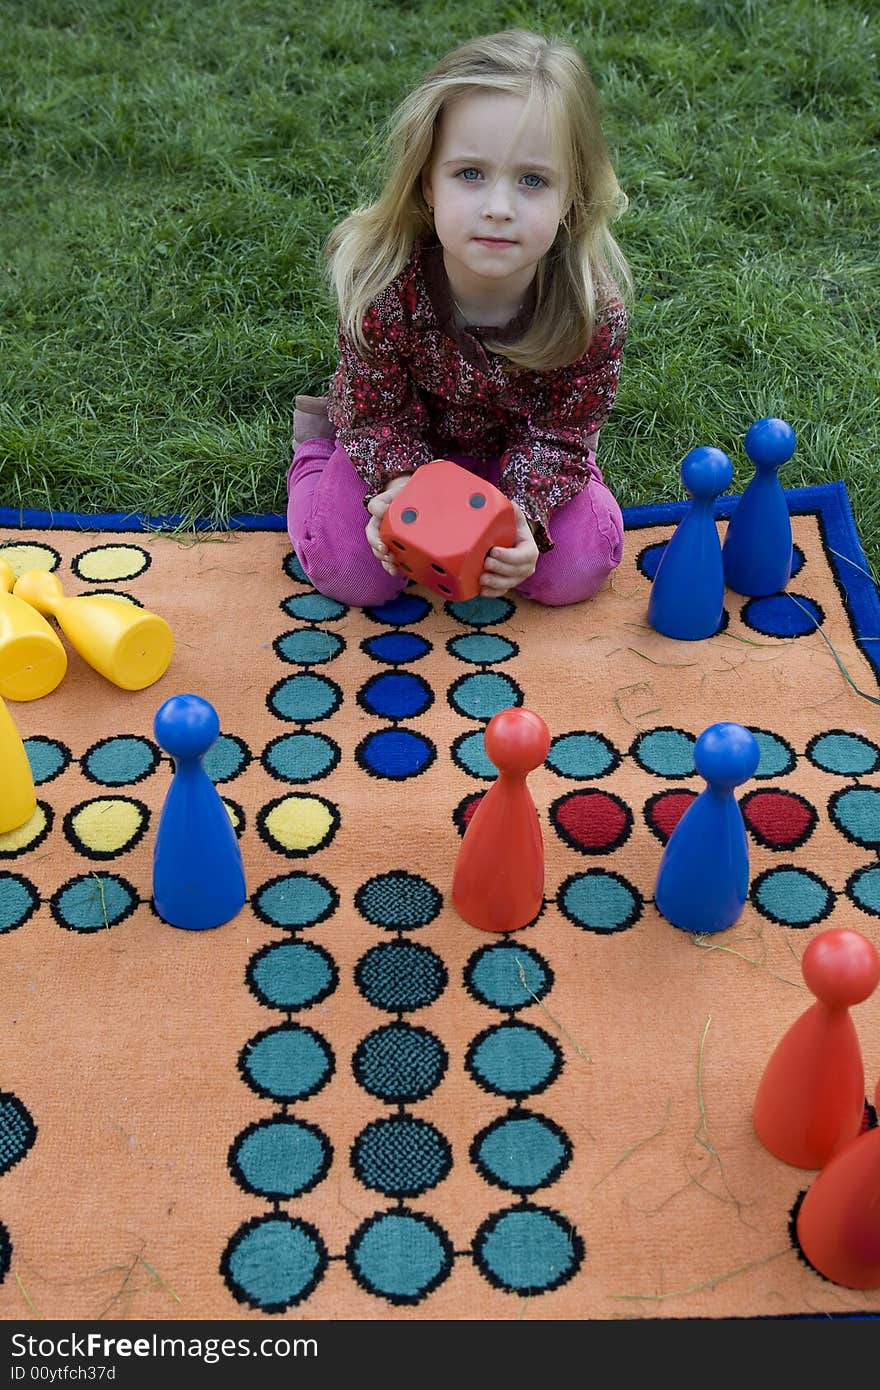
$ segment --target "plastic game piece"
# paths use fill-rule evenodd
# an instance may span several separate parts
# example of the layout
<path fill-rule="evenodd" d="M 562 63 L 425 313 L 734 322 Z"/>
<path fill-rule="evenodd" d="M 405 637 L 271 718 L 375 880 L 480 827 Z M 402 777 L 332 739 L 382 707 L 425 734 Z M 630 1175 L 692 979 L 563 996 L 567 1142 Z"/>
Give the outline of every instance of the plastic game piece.
<path fill-rule="evenodd" d="M 499 712 L 489 721 L 484 734 L 485 751 L 498 770 L 498 777 L 486 793 L 469 822 L 458 853 L 452 885 L 452 902 L 460 916 L 471 925 L 492 932 L 510 932 L 533 921 L 543 905 L 544 871 L 543 840 L 535 806 L 526 783 L 527 773 L 541 765 L 549 752 L 550 733 L 542 717 L 525 708 L 511 708 Z"/>
<path fill-rule="evenodd" d="M 749 596 L 768 596 L 784 589 L 791 575 L 793 551 L 791 521 L 786 497 L 778 477 L 778 470 L 793 454 L 796 444 L 795 432 L 785 420 L 766 416 L 752 424 L 745 436 L 744 447 L 756 470 L 731 516 L 722 549 L 725 583 L 732 591 Z"/>
<path fill-rule="evenodd" d="M 880 981 L 880 957 L 872 943 L 852 928 L 831 928 L 819 934 L 806 946 L 801 963 L 805 982 L 818 999 L 788 1029 L 769 1058 L 757 1090 L 753 1111 L 754 1128 L 762 1144 L 779 1160 L 800 1168 L 820 1168 L 859 1133 L 864 1112 L 865 1084 L 861 1048 L 848 1008 L 867 999 Z"/>
<path fill-rule="evenodd" d="M 151 685 L 165 673 L 173 652 L 173 635 L 170 627 L 164 619 L 143 609 L 105 595 L 65 597 L 58 577 L 45 571 L 30 570 L 17 579 L 13 593 L 42 613 L 54 615 L 66 637 L 87 663 L 112 683 L 126 690 L 139 690 Z"/>
<path fill-rule="evenodd" d="M 41 698 L 55 689 L 67 670 L 67 653 L 57 634 L 44 617 L 31 606 L 12 593 L 16 580 L 15 572 L 7 562 L 0 557 L 0 696 L 17 701 L 27 701 Z"/>
<path fill-rule="evenodd" d="M 516 536 L 516 520 L 512 504 L 496 487 L 449 460 L 441 459 L 420 466 L 396 495 L 380 523 L 380 534 L 400 569 L 418 583 L 456 601 L 476 597 L 486 555 L 493 546 L 512 547 Z"/>
<path fill-rule="evenodd" d="M 801 1204 L 796 1221 L 797 1238 L 804 1256 L 816 1270 L 834 1283 L 854 1289 L 869 1290 L 880 1288 L 880 1128 L 874 1127 L 855 1138 L 836 1154 L 814 1179 Z M 879 1084 L 874 1101 L 880 1111 L 880 1088 Z"/>
<path fill-rule="evenodd" d="M 159 744 L 174 759 L 175 771 L 162 808 L 154 846 L 153 869 L 153 902 L 158 915 L 169 924 L 183 929 L 200 930 L 216 927 L 236 916 L 246 900 L 246 886 L 241 853 L 227 809 L 200 760 L 220 735 L 219 717 L 212 704 L 197 695 L 185 693 L 168 698 L 159 708 L 154 719 L 154 733 Z"/>
<path fill-rule="evenodd" d="M 706 728 L 696 740 L 693 757 L 696 770 L 708 784 L 686 811 L 671 834 L 661 858 L 656 879 L 654 897 L 659 912 L 676 927 L 695 933 L 714 933 L 730 927 L 740 915 L 746 901 L 749 882 L 749 852 L 744 820 L 732 789 L 753 775 L 760 759 L 760 747 L 752 732 L 737 723 L 720 722 Z"/>
<path fill-rule="evenodd" d="M 36 799 L 32 774 L 28 757 L 18 730 L 4 702 L 0 698 L 0 833 L 6 833 L 26 823 L 36 810 Z"/>
<path fill-rule="evenodd" d="M 712 508 L 713 499 L 729 488 L 733 475 L 733 466 L 728 456 L 717 448 L 701 447 L 688 452 L 681 465 L 681 479 L 691 499 L 688 509 L 665 547 L 652 583 L 647 614 L 650 625 L 664 635 L 683 640 L 696 640 L 715 635 L 723 618 L 724 580 L 720 542 Z"/>

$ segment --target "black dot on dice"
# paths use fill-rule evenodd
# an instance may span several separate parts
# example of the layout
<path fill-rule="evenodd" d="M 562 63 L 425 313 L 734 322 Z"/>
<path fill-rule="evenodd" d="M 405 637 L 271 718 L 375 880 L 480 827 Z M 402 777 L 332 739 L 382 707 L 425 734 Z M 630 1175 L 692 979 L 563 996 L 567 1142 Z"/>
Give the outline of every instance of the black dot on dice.
<path fill-rule="evenodd" d="M 401 520 L 403 523 L 410 524 L 416 520 L 418 514 L 416 510 L 412 508 L 406 508 L 401 513 Z"/>
<path fill-rule="evenodd" d="M 483 507 L 486 503 L 486 495 L 479 493 L 474 493 L 469 499 L 469 505 L 473 508 L 478 509 Z"/>

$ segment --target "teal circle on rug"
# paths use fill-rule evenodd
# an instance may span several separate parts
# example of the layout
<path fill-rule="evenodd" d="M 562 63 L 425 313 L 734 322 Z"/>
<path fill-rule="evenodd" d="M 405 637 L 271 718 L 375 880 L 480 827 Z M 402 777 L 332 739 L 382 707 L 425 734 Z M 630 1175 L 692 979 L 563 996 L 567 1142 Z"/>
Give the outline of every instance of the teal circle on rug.
<path fill-rule="evenodd" d="M 648 771 L 659 776 L 670 778 L 693 776 L 695 772 L 693 754 L 695 739 L 692 734 L 673 728 L 657 728 L 641 734 L 633 743 L 631 751 L 635 759 Z"/>
<path fill-rule="evenodd" d="M 841 790 L 830 798 L 828 807 L 830 819 L 845 836 L 859 845 L 873 849 L 880 847 L 880 789 L 872 787 L 854 787 Z"/>
<path fill-rule="evenodd" d="M 320 876 L 301 872 L 294 872 L 276 878 L 263 885 L 254 896 L 254 911 L 265 921 L 276 927 L 292 929 L 310 927 L 330 916 L 338 903 L 338 896 L 331 884 Z"/>
<path fill-rule="evenodd" d="M 473 627 L 489 626 L 506 621 L 516 609 L 514 605 L 509 599 L 478 596 L 468 600 L 447 602 L 445 606 L 448 613 L 459 621 Z"/>
<path fill-rule="evenodd" d="M 355 907 L 367 921 L 386 930 L 403 931 L 417 929 L 428 925 L 438 916 L 443 904 L 442 896 L 436 887 L 426 879 L 403 870 L 395 870 L 373 877 L 360 886 L 355 893 Z"/>
<path fill-rule="evenodd" d="M 284 661 L 305 666 L 325 664 L 333 660 L 346 648 L 343 639 L 338 635 L 319 628 L 307 627 L 283 635 L 276 640 L 273 646 L 277 656 Z"/>
<path fill-rule="evenodd" d="M 393 1013 L 403 1013 L 426 1007 L 436 1001 L 445 990 L 448 979 L 446 968 L 441 958 L 430 949 L 410 941 L 396 941 L 375 946 L 362 957 L 355 968 L 355 982 L 366 999 L 375 1007 Z"/>
<path fill-rule="evenodd" d="M 415 1304 L 440 1285 L 451 1271 L 454 1257 L 450 1241 L 442 1227 L 427 1215 L 401 1210 L 379 1213 L 365 1221 L 353 1235 L 346 1252 L 348 1265 L 357 1282 L 368 1291 L 397 1305 Z"/>
<path fill-rule="evenodd" d="M 280 607 L 289 616 L 307 622 L 316 622 L 334 620 L 344 615 L 348 611 L 345 604 L 316 592 L 296 595 L 284 601 Z"/>
<path fill-rule="evenodd" d="M 450 752 L 453 761 L 464 771 L 470 775 L 482 779 L 493 780 L 497 779 L 497 769 L 486 753 L 482 728 L 457 737 L 451 747 Z"/>
<path fill-rule="evenodd" d="M 261 761 L 265 769 L 280 781 L 291 783 L 306 783 L 323 777 L 339 763 L 341 752 L 335 741 L 322 734 L 310 732 L 300 732 L 282 735 L 270 742 L 264 750 Z"/>
<path fill-rule="evenodd" d="M 233 1143 L 230 1153 L 230 1166 L 244 1189 L 269 1199 L 287 1199 L 302 1195 L 314 1188 L 328 1172 L 331 1165 L 333 1152 L 329 1139 L 318 1127 L 292 1117 L 284 1116 L 259 1121 L 247 1128 Z"/>
<path fill-rule="evenodd" d="M 305 942 L 296 941 L 270 945 L 257 954 L 247 966 L 247 980 L 261 1002 L 269 1007 L 294 1011 L 310 1007 L 328 997 L 336 988 L 339 976 L 335 963 L 329 953 L 321 947 Z"/>
<path fill-rule="evenodd" d="M 443 1134 L 430 1122 L 410 1116 L 403 1115 L 371 1122 L 356 1138 L 351 1150 L 351 1164 L 358 1178 L 364 1185 L 389 1197 L 410 1197 L 422 1194 L 436 1186 L 450 1171 L 452 1164 L 451 1148 Z"/>
<path fill-rule="evenodd" d="M 809 741 L 805 754 L 815 765 L 828 772 L 852 776 L 859 776 L 875 771 L 880 763 L 880 749 L 875 743 L 857 734 L 837 730 L 824 733 Z"/>
<path fill-rule="evenodd" d="M 517 653 L 517 647 L 507 639 L 491 633 L 477 633 L 473 634 L 461 634 L 450 639 L 446 645 L 449 653 L 464 662 L 480 666 L 506 661 Z"/>
<path fill-rule="evenodd" d="M 265 1032 L 247 1043 L 240 1056 L 240 1065 L 245 1078 L 257 1092 L 279 1102 L 301 1100 L 316 1094 L 329 1082 L 334 1070 L 334 1060 L 331 1048 L 321 1035 L 306 1027 L 295 1025 L 286 1025 Z"/>
<path fill-rule="evenodd" d="M 549 767 L 558 774 L 576 780 L 585 780 L 602 777 L 616 767 L 620 760 L 619 755 L 611 743 L 600 734 L 589 732 L 564 734 L 553 740 L 546 760 Z"/>
<path fill-rule="evenodd" d="M 880 916 L 880 865 L 875 864 L 859 869 L 851 875 L 846 887 L 846 892 L 850 899 L 866 911 L 876 916 Z"/>
<path fill-rule="evenodd" d="M 35 786 L 43 785 L 58 776 L 71 762 L 71 752 L 59 741 L 39 735 L 26 737 L 23 741 Z M 84 768 L 88 770 L 84 759 Z"/>
<path fill-rule="evenodd" d="M 553 1183 L 570 1163 L 573 1148 L 563 1131 L 546 1117 L 526 1112 L 510 1114 L 494 1122 L 475 1137 L 471 1147 L 471 1158 L 484 1177 L 495 1185 L 519 1193 L 529 1193 Z"/>
<path fill-rule="evenodd" d="M 401 1022 L 396 1022 L 375 1030 L 361 1041 L 353 1056 L 352 1067 L 357 1083 L 369 1093 L 389 1103 L 410 1103 L 424 1099 L 434 1091 L 444 1076 L 448 1062 L 446 1051 L 439 1039 L 432 1032 Z"/>
<path fill-rule="evenodd" d="M 57 922 L 66 929 L 86 933 L 104 930 L 117 924 L 135 910 L 139 900 L 133 887 L 124 879 L 115 875 L 102 873 L 82 875 L 62 886 L 51 898 L 51 909 Z"/>
<path fill-rule="evenodd" d="M 491 1215 L 481 1226 L 474 1237 L 474 1261 L 483 1276 L 496 1287 L 523 1295 L 535 1295 L 547 1292 L 567 1282 L 577 1271 L 583 1259 L 583 1243 L 568 1221 L 552 1211 L 528 1205 Z"/>
<path fill-rule="evenodd" d="M 215 784 L 231 780 L 247 767 L 251 759 L 250 753 L 240 740 L 232 736 L 220 734 L 215 742 L 206 752 L 202 761 L 204 769 Z"/>
<path fill-rule="evenodd" d="M 282 719 L 298 722 L 307 722 L 324 719 L 334 712 L 342 704 L 342 692 L 335 683 L 324 677 L 307 673 L 303 673 L 284 678 L 272 688 L 267 699 L 270 710 Z"/>
<path fill-rule="evenodd" d="M 562 1053 L 556 1041 L 548 1034 L 534 1025 L 515 1022 L 506 1022 L 487 1029 L 471 1043 L 465 1058 L 465 1068 L 490 1091 L 512 1098 L 522 1098 L 542 1091 L 554 1081 L 562 1067 Z"/>
<path fill-rule="evenodd" d="M 759 746 L 759 762 L 753 776 L 757 779 L 781 776 L 793 770 L 796 762 L 796 757 L 793 749 L 784 739 L 769 731 L 757 729 L 750 729 Z"/>
<path fill-rule="evenodd" d="M 471 958 L 465 968 L 464 975 L 466 985 L 481 1003 L 498 1009 L 515 1010 L 541 1000 L 552 986 L 553 978 L 549 965 L 537 952 L 521 944 L 502 942 L 481 947 Z"/>
<path fill-rule="evenodd" d="M 294 551 L 290 551 L 285 557 L 283 563 L 283 569 L 285 574 L 290 578 L 303 583 L 311 583 Z"/>
<path fill-rule="evenodd" d="M 279 1215 L 270 1215 L 247 1222 L 231 1239 L 221 1260 L 221 1270 L 238 1301 L 266 1312 L 283 1312 L 307 1298 L 320 1281 L 327 1264 L 327 1252 L 319 1232 L 308 1222 Z"/>
<path fill-rule="evenodd" d="M 82 764 L 84 772 L 97 783 L 109 786 L 120 786 L 139 781 L 154 771 L 160 760 L 160 751 L 144 737 L 121 735 L 105 739 L 95 745 L 84 755 Z"/>
<path fill-rule="evenodd" d="M 0 1175 L 4 1174 L 22 1159 L 34 1143 L 37 1133 L 36 1126 L 28 1110 L 18 1097 L 13 1093 L 0 1091 Z"/>
<path fill-rule="evenodd" d="M 39 904 L 39 895 L 33 884 L 23 876 L 2 872 L 0 876 L 0 934 L 17 929 L 25 923 Z"/>
<path fill-rule="evenodd" d="M 488 721 L 496 714 L 508 708 L 522 706 L 523 694 L 517 683 L 504 673 L 480 672 L 461 677 L 449 688 L 448 697 L 454 710 L 468 717 Z"/>
<path fill-rule="evenodd" d="M 563 882 L 558 893 L 558 905 L 565 916 L 577 926 L 594 932 L 607 933 L 630 929 L 639 918 L 642 910 L 642 901 L 638 890 L 620 875 L 608 871 L 596 869 L 573 875 Z"/>
<path fill-rule="evenodd" d="M 781 866 L 766 871 L 755 879 L 750 890 L 750 897 L 760 912 L 771 920 L 784 925 L 801 928 L 815 924 L 826 917 L 833 907 L 834 897 L 833 891 L 818 875 L 794 866 Z"/>

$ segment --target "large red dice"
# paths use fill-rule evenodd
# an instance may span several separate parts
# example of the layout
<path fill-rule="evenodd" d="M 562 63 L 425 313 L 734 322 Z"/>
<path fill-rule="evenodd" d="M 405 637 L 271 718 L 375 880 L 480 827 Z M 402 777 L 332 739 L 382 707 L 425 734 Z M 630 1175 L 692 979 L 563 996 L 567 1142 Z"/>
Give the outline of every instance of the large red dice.
<path fill-rule="evenodd" d="M 401 570 L 415 581 L 451 599 L 462 600 L 477 596 L 486 553 L 494 546 L 512 547 L 516 534 L 516 520 L 512 504 L 496 487 L 449 460 L 440 459 L 421 465 L 393 499 L 380 524 L 380 534 Z"/>

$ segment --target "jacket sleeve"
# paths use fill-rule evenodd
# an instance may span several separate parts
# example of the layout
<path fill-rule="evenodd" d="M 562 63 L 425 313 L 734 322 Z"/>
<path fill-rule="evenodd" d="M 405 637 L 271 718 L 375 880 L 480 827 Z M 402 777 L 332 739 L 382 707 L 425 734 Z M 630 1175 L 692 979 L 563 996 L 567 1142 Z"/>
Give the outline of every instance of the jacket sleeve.
<path fill-rule="evenodd" d="M 618 298 L 605 305 L 587 353 L 573 363 L 547 374 L 549 382 L 541 393 L 541 407 L 514 426 L 509 436 L 498 487 L 521 507 L 532 528 L 540 551 L 552 549 L 552 513 L 581 491 L 599 473 L 588 440 L 607 421 L 616 393 L 627 326 L 625 306 Z"/>
<path fill-rule="evenodd" d="M 363 321 L 364 332 L 371 352 L 366 360 L 340 330 L 338 337 L 340 360 L 329 391 L 328 415 L 335 428 L 338 441 L 367 485 L 368 496 L 382 491 L 392 478 L 410 472 L 433 457 L 423 435 L 428 421 L 427 412 L 413 384 L 409 370 L 407 344 L 410 329 L 394 283 L 368 308 Z"/>

